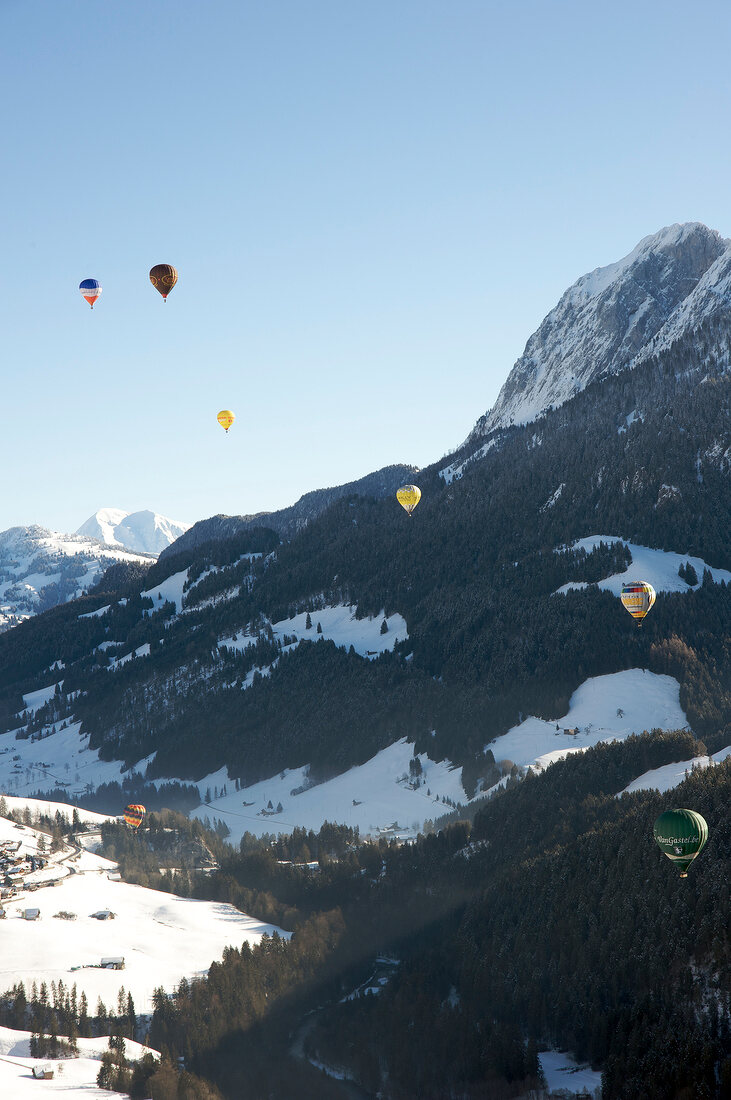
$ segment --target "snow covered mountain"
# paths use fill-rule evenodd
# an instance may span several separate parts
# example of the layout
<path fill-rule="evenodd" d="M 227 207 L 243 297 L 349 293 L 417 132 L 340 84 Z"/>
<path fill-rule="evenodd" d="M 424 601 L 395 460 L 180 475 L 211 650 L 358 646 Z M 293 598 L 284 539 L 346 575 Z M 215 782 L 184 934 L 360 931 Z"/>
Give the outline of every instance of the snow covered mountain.
<path fill-rule="evenodd" d="M 560 406 L 601 375 L 622 371 L 665 348 L 683 334 L 731 305 L 731 242 L 699 222 L 669 226 L 642 240 L 625 258 L 583 276 L 571 286 L 529 339 L 524 352 L 511 371 L 492 410 L 480 417 L 467 443 L 510 425 L 530 423 L 552 406 Z"/>
<path fill-rule="evenodd" d="M 148 510 L 130 513 L 114 508 L 101 508 L 77 530 L 76 534 L 96 539 L 110 546 L 121 546 L 138 553 L 158 555 L 189 528 L 190 524 L 173 520 Z"/>
<path fill-rule="evenodd" d="M 129 551 L 120 546 L 106 546 L 95 538 L 54 532 L 40 526 L 33 525 L 28 527 L 14 527 L 0 533 L 0 632 L 29 617 L 80 595 L 91 587 L 108 566 L 119 561 L 152 563 L 152 556 Z"/>

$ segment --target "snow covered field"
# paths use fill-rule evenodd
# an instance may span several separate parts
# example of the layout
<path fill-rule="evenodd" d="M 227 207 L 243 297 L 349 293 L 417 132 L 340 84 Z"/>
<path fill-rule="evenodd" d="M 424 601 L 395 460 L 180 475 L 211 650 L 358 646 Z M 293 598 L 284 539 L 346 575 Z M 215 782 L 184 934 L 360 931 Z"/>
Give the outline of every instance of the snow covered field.
<path fill-rule="evenodd" d="M 85 991 L 92 1012 L 100 996 L 107 1006 L 115 1002 L 121 984 L 132 994 L 138 1014 L 151 1012 L 153 991 L 158 985 L 170 992 L 183 976 L 190 978 L 206 973 L 212 961 L 221 957 L 225 946 L 258 943 L 264 933 L 272 933 L 276 928 L 241 913 L 230 905 L 182 898 L 107 878 L 114 865 L 110 861 L 86 852 L 73 859 L 73 849 L 67 849 L 37 877 L 62 877 L 58 885 L 22 894 L 3 903 L 7 916 L 0 927 L 3 947 L 0 956 L 0 994 L 22 979 L 28 991 L 34 982 L 61 980 L 69 987 L 75 982 L 79 992 Z M 37 852 L 38 833 L 29 828 L 19 829 L 5 819 L 0 819 L 0 839 L 22 840 L 22 851 Z M 99 968 L 102 957 L 120 957 L 126 960 L 123 972 Z M 40 920 L 23 920 L 26 908 L 40 908 Z M 115 914 L 114 919 L 98 920 L 91 914 L 107 909 Z M 69 920 L 53 917 L 61 911 L 75 913 L 77 919 Z"/>
<path fill-rule="evenodd" d="M 414 749 L 404 739 L 375 755 L 370 761 L 326 782 L 292 794 L 307 783 L 307 768 L 285 771 L 236 792 L 225 768 L 197 783 L 202 794 L 226 786 L 227 793 L 196 809 L 192 816 L 223 820 L 231 831 L 229 842 L 236 844 L 246 830 L 254 834 L 289 832 L 298 825 L 318 830 L 325 820 L 359 827 L 361 834 L 376 834 L 397 823 L 394 835 L 413 836 L 423 828 L 424 821 L 448 813 L 451 804 L 468 803 L 461 781 L 461 770 L 444 761 L 437 764 L 420 754 L 421 785 L 414 790 L 409 782 L 409 765 Z M 507 759 L 521 766 L 541 770 L 571 752 L 582 751 L 603 741 L 618 740 L 655 728 L 670 730 L 687 728 L 687 720 L 679 702 L 679 685 L 675 679 L 638 668 L 587 680 L 572 696 L 567 714 L 552 722 L 530 717 L 488 745 L 498 762 Z M 578 730 L 569 735 L 564 729 Z"/>
<path fill-rule="evenodd" d="M 394 824 L 399 825 L 391 835 L 414 835 L 422 829 L 424 820 L 448 813 L 451 806 L 440 801 L 443 796 L 456 803 L 467 801 L 461 783 L 461 768 L 453 768 L 447 760 L 436 764 L 424 755 L 418 756 L 422 767 L 421 784 L 416 790 L 409 785 L 409 763 L 413 757 L 413 747 L 403 739 L 380 752 L 369 761 L 330 780 L 296 794 L 291 792 L 307 784 L 307 768 L 288 770 L 236 792 L 225 770 L 206 778 L 210 789 L 227 783 L 228 794 L 198 808 L 192 815 L 202 819 L 220 817 L 232 831 L 228 841 L 237 845 L 245 830 L 259 836 L 265 833 L 288 833 L 298 826 L 318 830 L 326 820 L 360 828 L 361 834 L 374 834 Z M 281 803 L 281 813 L 266 811 L 270 801 L 274 810 Z"/>
<path fill-rule="evenodd" d="M 386 619 L 388 630 L 382 634 L 381 629 L 385 616 L 384 611 L 378 615 L 357 619 L 356 614 L 357 608 L 350 605 L 337 605 L 326 607 L 310 613 L 312 626 L 308 629 L 306 625 L 307 611 L 288 619 L 271 624 L 275 639 L 283 641 L 285 635 L 295 639 L 294 646 L 304 639 L 315 642 L 320 639 L 331 640 L 340 648 L 349 649 L 352 645 L 355 652 L 364 657 L 373 657 L 393 649 L 396 643 L 408 638 L 407 624 L 400 614 L 394 613 Z M 229 635 L 219 638 L 218 644 L 227 649 L 243 651 L 256 641 L 253 637 L 239 632 L 236 637 Z"/>
<path fill-rule="evenodd" d="M 97 752 L 89 749 L 89 735 L 79 736 L 80 722 L 69 721 L 65 729 L 58 728 L 38 741 L 16 740 L 16 729 L 0 734 L 0 791 L 18 795 L 44 790 L 65 789 L 71 794 L 82 794 L 87 783 L 94 787 L 106 782 L 121 781 L 123 764 L 118 761 L 101 761 Z"/>
<path fill-rule="evenodd" d="M 112 1100 L 125 1094 L 99 1089 L 96 1085 L 96 1078 L 100 1068 L 101 1056 L 108 1048 L 108 1037 L 78 1038 L 80 1057 L 72 1059 L 39 1059 L 30 1057 L 30 1033 L 0 1027 L 0 1096 L 5 1100 L 23 1100 L 27 1097 L 60 1093 L 69 1098 L 83 1098 L 87 1100 Z M 125 1052 L 128 1059 L 138 1060 L 146 1053 L 158 1053 L 130 1040 L 125 1040 Z M 39 1066 L 53 1068 L 54 1079 L 41 1081 L 32 1078 L 32 1069 Z"/>
<path fill-rule="evenodd" d="M 347 649 L 352 645 L 358 655 L 371 657 L 392 649 L 396 643 L 405 640 L 408 636 L 406 622 L 400 614 L 394 613 L 387 619 L 388 631 L 384 634 L 380 633 L 385 614 L 356 619 L 356 607 L 345 605 L 331 606 L 311 613 L 312 628 L 306 629 L 307 611 L 273 624 L 273 632 L 280 641 L 284 635 L 294 636 L 298 641 L 305 640 L 317 641 L 320 637 L 331 640 L 339 647 Z M 317 628 L 319 622 L 323 631 L 318 635 Z"/>
<path fill-rule="evenodd" d="M 598 1095 L 601 1088 L 601 1072 L 592 1070 L 588 1064 L 578 1065 L 570 1053 L 562 1053 L 555 1051 L 544 1051 L 538 1053 L 538 1058 L 545 1077 L 549 1091 L 566 1090 L 568 1096 L 573 1096 L 579 1093 L 589 1092 L 590 1096 Z"/>
<path fill-rule="evenodd" d="M 584 548 L 588 554 L 602 542 L 606 544 L 621 542 L 628 547 L 632 556 L 632 564 L 624 572 L 612 575 L 598 582 L 598 587 L 620 597 L 623 584 L 640 580 L 650 583 L 657 592 L 686 592 L 692 589 L 678 573 L 679 568 L 689 561 L 698 576 L 698 588 L 702 580 L 704 571 L 709 569 L 715 583 L 731 583 L 731 572 L 718 568 L 712 568 L 698 557 L 654 549 L 630 542 L 615 535 L 590 535 L 571 544 L 571 549 Z M 571 582 L 560 587 L 555 594 L 560 594 L 586 587 L 586 582 Z"/>
<path fill-rule="evenodd" d="M 719 764 L 731 755 L 731 745 L 710 756 L 702 756 L 684 761 L 671 763 L 649 771 L 638 777 L 627 786 L 621 794 L 644 790 L 657 790 L 663 792 L 673 789 L 685 780 L 694 769 L 701 769 Z"/>
<path fill-rule="evenodd" d="M 508 759 L 521 766 L 531 766 L 539 770 L 573 751 L 582 751 L 604 741 L 622 740 L 631 735 L 655 728 L 670 730 L 687 728 L 687 720 L 679 702 L 679 684 L 673 677 L 654 674 L 644 669 L 633 669 L 588 679 L 571 695 L 568 713 L 552 722 L 530 717 L 488 745 L 497 761 Z M 563 733 L 566 729 L 578 730 L 575 734 Z"/>

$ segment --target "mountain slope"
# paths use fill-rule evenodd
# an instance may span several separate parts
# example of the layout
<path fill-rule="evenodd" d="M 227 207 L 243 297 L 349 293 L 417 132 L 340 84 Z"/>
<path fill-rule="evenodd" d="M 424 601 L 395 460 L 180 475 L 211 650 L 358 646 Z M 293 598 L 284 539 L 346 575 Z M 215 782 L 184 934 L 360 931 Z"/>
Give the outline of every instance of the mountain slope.
<path fill-rule="evenodd" d="M 354 494 L 372 497 L 379 499 L 393 495 L 398 487 L 412 480 L 418 472 L 418 468 L 404 465 L 395 465 L 383 468 L 353 482 L 331 488 L 314 490 L 305 494 L 293 505 L 275 512 L 264 512 L 253 515 L 233 516 L 218 515 L 195 524 L 179 538 L 172 549 L 164 551 L 161 556 L 177 554 L 211 541 L 232 538 L 251 529 L 265 527 L 286 538 L 295 534 L 339 499 Z"/>

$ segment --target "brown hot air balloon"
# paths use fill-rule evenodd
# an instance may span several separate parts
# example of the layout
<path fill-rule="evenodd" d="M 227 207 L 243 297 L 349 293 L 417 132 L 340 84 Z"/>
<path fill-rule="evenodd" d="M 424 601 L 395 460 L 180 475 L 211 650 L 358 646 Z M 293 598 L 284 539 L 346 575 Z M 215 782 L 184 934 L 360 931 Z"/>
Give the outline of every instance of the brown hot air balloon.
<path fill-rule="evenodd" d="M 151 268 L 149 275 L 150 280 L 152 284 L 165 300 L 170 292 L 176 284 L 178 279 L 178 274 L 176 269 L 172 265 L 166 264 L 157 264 Z"/>

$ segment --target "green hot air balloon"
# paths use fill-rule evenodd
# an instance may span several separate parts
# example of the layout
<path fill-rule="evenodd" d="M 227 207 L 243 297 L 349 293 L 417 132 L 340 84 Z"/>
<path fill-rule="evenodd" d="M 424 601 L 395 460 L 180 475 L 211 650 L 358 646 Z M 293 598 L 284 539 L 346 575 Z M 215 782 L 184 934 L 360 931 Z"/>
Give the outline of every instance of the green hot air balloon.
<path fill-rule="evenodd" d="M 653 830 L 655 840 L 666 856 L 678 866 L 682 877 L 687 877 L 687 870 L 694 859 L 700 854 L 708 839 L 708 826 L 704 818 L 693 810 L 682 808 L 664 812 L 655 820 Z"/>

